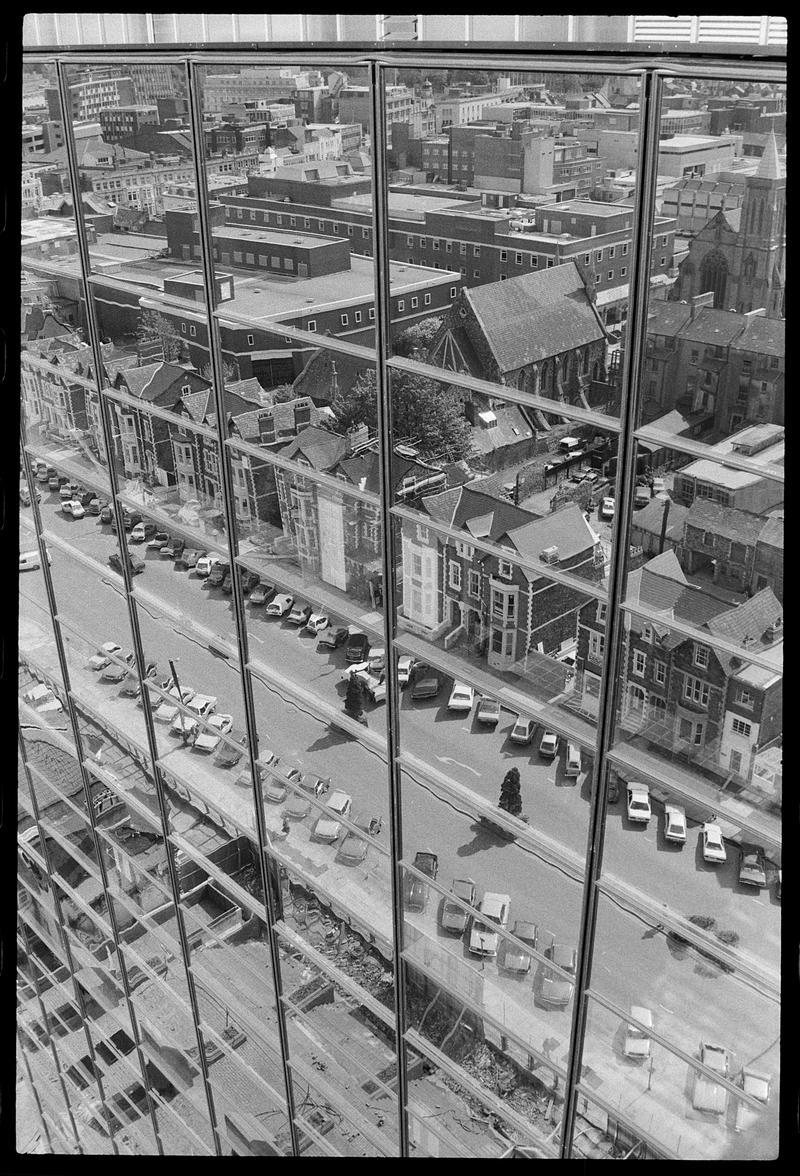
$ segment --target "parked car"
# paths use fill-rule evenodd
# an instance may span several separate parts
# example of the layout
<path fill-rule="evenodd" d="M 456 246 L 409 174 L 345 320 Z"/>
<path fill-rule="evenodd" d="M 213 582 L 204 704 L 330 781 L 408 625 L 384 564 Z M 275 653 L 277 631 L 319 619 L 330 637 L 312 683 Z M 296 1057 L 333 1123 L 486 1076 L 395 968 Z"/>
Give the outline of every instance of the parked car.
<path fill-rule="evenodd" d="M 535 730 L 536 724 L 534 719 L 528 716 L 522 714 L 518 714 L 509 736 L 512 742 L 525 745 L 530 744 Z"/>
<path fill-rule="evenodd" d="M 111 656 L 121 652 L 121 647 L 113 641 L 109 641 L 99 647 L 96 654 L 89 658 L 86 667 L 94 671 L 98 671 L 109 665 L 111 661 Z"/>
<path fill-rule="evenodd" d="M 744 1093 L 766 1106 L 769 1101 L 771 1090 L 771 1076 L 746 1066 L 742 1070 L 738 1081 Z M 737 1099 L 736 1113 L 734 1129 L 738 1133 L 757 1122 L 759 1112 L 746 1104 L 741 1100 Z"/>
<path fill-rule="evenodd" d="M 28 486 L 20 485 L 20 502 L 22 506 L 29 506 L 31 503 L 31 496 Z M 42 496 L 40 492 L 36 489 L 35 494 L 37 502 L 41 502 Z"/>
<path fill-rule="evenodd" d="M 156 721 L 168 724 L 172 723 L 179 711 L 179 707 L 172 702 L 165 699 L 156 709 L 153 716 Z M 180 699 L 185 705 L 194 697 L 195 692 L 192 688 L 172 686 L 168 690 L 168 694 L 171 699 Z"/>
<path fill-rule="evenodd" d="M 468 713 L 471 711 L 474 703 L 475 693 L 474 687 L 464 683 L 456 682 L 453 686 L 448 700 L 447 709 L 453 711 Z"/>
<path fill-rule="evenodd" d="M 278 804 L 282 803 L 286 800 L 288 793 L 288 789 L 285 780 L 271 773 L 262 774 L 262 794 L 265 801 L 274 804 Z"/>
<path fill-rule="evenodd" d="M 346 660 L 353 663 L 365 661 L 368 656 L 370 648 L 370 641 L 366 633 L 360 630 L 351 628 L 347 631 L 349 633 L 345 651 Z"/>
<path fill-rule="evenodd" d="M 58 480 L 58 491 L 60 499 L 62 503 L 70 500 L 77 495 L 78 488 L 77 484 L 59 477 Z M 51 479 L 52 482 L 57 479 Z M 52 489 L 52 484 L 50 488 Z"/>
<path fill-rule="evenodd" d="M 114 516 L 113 509 L 109 502 L 100 507 L 99 518 L 101 524 L 108 524 L 112 523 Z"/>
<path fill-rule="evenodd" d="M 665 805 L 664 812 L 664 836 L 667 841 L 682 844 L 686 843 L 687 833 L 686 817 L 684 808 L 670 803 Z"/>
<path fill-rule="evenodd" d="M 149 521 L 142 521 L 134 526 L 131 531 L 130 540 L 132 542 L 139 543 L 148 541 L 154 537 L 157 532 L 157 528 L 155 524 Z"/>
<path fill-rule="evenodd" d="M 636 782 L 630 782 L 627 787 L 627 814 L 629 821 L 647 824 L 652 816 L 649 794 L 649 786 Z"/>
<path fill-rule="evenodd" d="M 287 619 L 289 623 L 300 627 L 304 627 L 311 615 L 312 611 L 311 606 L 300 601 L 296 601 L 291 610 Z"/>
<path fill-rule="evenodd" d="M 293 791 L 289 798 L 284 813 L 289 820 L 300 820 L 307 816 L 311 810 L 311 800 L 309 796 L 301 792 Z"/>
<path fill-rule="evenodd" d="M 341 820 L 348 817 L 352 806 L 352 797 L 343 791 L 337 789 L 329 795 L 325 808 L 316 821 L 313 827 L 312 836 L 315 840 L 332 843 L 338 839 L 342 828 Z"/>
<path fill-rule="evenodd" d="M 329 623 L 329 618 L 327 614 L 322 612 L 312 612 L 309 617 L 305 625 L 306 630 L 314 634 L 320 633 L 328 627 Z"/>
<path fill-rule="evenodd" d="M 265 609 L 267 615 L 272 616 L 282 617 L 289 612 L 293 605 L 293 597 L 284 593 L 274 596 Z"/>
<path fill-rule="evenodd" d="M 128 553 L 131 565 L 132 574 L 136 575 L 144 572 L 146 566 L 144 561 L 136 552 L 129 551 Z M 120 574 L 122 574 L 122 564 L 120 555 L 116 552 L 112 552 L 108 559 L 109 566 Z"/>
<path fill-rule="evenodd" d="M 135 656 L 133 652 L 126 652 L 120 651 L 115 656 L 116 660 L 112 660 L 101 672 L 100 679 L 107 682 L 118 683 L 122 682 L 128 673 L 130 668 L 135 661 Z"/>
<path fill-rule="evenodd" d="M 487 891 L 482 898 L 478 908 L 480 917 L 473 917 L 469 939 L 469 953 L 482 956 L 496 956 L 498 951 L 499 937 L 498 928 L 505 930 L 508 924 L 510 909 L 510 895 Z"/>
<path fill-rule="evenodd" d="M 38 549 L 19 553 L 19 572 L 34 570 L 41 568 L 41 558 Z M 47 551 L 48 565 L 52 565 L 52 558 L 48 549 Z"/>
<path fill-rule="evenodd" d="M 724 1115 L 727 1109 L 729 1098 L 728 1089 L 704 1073 L 695 1069 L 692 1102 L 694 1109 L 717 1115 Z M 711 1070 L 725 1077 L 729 1076 L 730 1067 L 729 1052 L 724 1047 L 710 1043 L 700 1042 L 700 1061 Z"/>
<path fill-rule="evenodd" d="M 360 864 L 366 857 L 368 852 L 369 844 L 365 836 L 359 834 L 369 834 L 369 820 L 363 816 L 354 816 L 352 819 L 358 830 L 348 829 L 346 835 L 339 848 L 337 856 L 339 860 L 350 865 Z"/>
<path fill-rule="evenodd" d="M 253 588 L 250 593 L 250 604 L 258 606 L 264 605 L 271 599 L 274 594 L 275 590 L 274 586 L 264 581 L 260 581 Z"/>
<path fill-rule="evenodd" d="M 404 878 L 404 905 L 407 910 L 420 912 L 424 910 L 427 904 L 429 895 L 429 885 L 422 879 L 407 871 Z M 430 851 L 419 851 L 415 854 L 413 865 L 416 870 L 430 878 L 435 880 L 438 872 L 438 856 Z"/>
<path fill-rule="evenodd" d="M 218 556 L 210 565 L 208 573 L 208 580 L 211 586 L 216 587 L 221 585 L 226 575 L 230 570 L 230 566 L 229 562 Z"/>
<path fill-rule="evenodd" d="M 542 974 L 541 993 L 541 998 L 544 1002 L 558 1006 L 566 1006 L 570 1001 L 574 988 L 574 982 L 563 977 L 550 968 L 545 967 Z M 575 975 L 577 962 L 577 949 L 555 942 L 543 954 L 557 967 L 568 974 Z"/>
<path fill-rule="evenodd" d="M 263 783 L 266 769 L 277 766 L 279 761 L 277 756 L 271 751 L 265 751 L 259 754 L 257 761 L 257 765 L 259 773 L 259 777 Z M 235 779 L 234 782 L 237 786 L 252 788 L 252 778 L 249 766 L 243 769 Z"/>
<path fill-rule="evenodd" d="M 580 746 L 570 742 L 567 747 L 564 769 L 564 776 L 568 778 L 578 778 L 582 769 L 582 756 Z"/>
<path fill-rule="evenodd" d="M 137 672 L 135 667 L 128 670 L 123 682 L 120 694 L 124 696 L 134 697 L 138 697 L 140 692 L 140 686 Z M 159 676 L 159 669 L 156 662 L 149 662 L 143 675 L 145 679 L 157 679 Z"/>
<path fill-rule="evenodd" d="M 239 763 L 246 752 L 247 744 L 247 737 L 245 733 L 233 730 L 229 733 L 230 738 L 222 741 L 215 755 L 214 760 L 215 765 L 225 768 L 232 767 Z"/>
<path fill-rule="evenodd" d="M 613 497 L 602 497 L 598 511 L 598 517 L 604 520 L 609 520 L 613 519 L 615 512 L 615 501 Z"/>
<path fill-rule="evenodd" d="M 749 885 L 759 888 L 764 888 L 767 884 L 765 855 L 762 849 L 756 846 L 743 845 L 740 850 L 739 863 L 739 872 L 738 876 L 740 884 Z"/>
<path fill-rule="evenodd" d="M 635 488 L 633 505 L 633 509 L 637 510 L 647 506 L 651 499 L 651 492 L 649 487 L 640 485 Z"/>
<path fill-rule="evenodd" d="M 480 699 L 476 713 L 476 718 L 478 722 L 495 726 L 499 721 L 501 712 L 501 708 L 498 701 L 487 696 L 484 696 Z"/>
<path fill-rule="evenodd" d="M 443 930 L 454 933 L 463 934 L 471 917 L 470 913 L 461 905 L 447 898 L 443 902 L 441 914 L 441 925 Z M 472 908 L 476 905 L 477 889 L 474 879 L 467 878 L 454 880 L 451 885 L 451 894 Z"/>
<path fill-rule="evenodd" d="M 320 632 L 318 638 L 317 646 L 324 647 L 335 648 L 344 643 L 349 636 L 348 629 L 342 626 L 333 626 L 329 624 L 327 628 Z"/>
<path fill-rule="evenodd" d="M 90 500 L 88 508 L 88 513 L 95 516 L 99 516 L 104 506 L 108 505 L 105 499 L 102 500 L 95 495 Z"/>
<path fill-rule="evenodd" d="M 222 557 L 211 552 L 199 558 L 195 567 L 196 575 L 201 578 L 209 577 L 213 567 L 222 561 Z M 222 577 L 220 575 L 220 583 Z"/>
<path fill-rule="evenodd" d="M 196 566 L 198 561 L 205 553 L 201 550 L 194 548 L 185 548 L 180 556 L 176 558 L 175 563 L 176 568 L 182 568 L 188 571 L 193 570 Z"/>
<path fill-rule="evenodd" d="M 504 970 L 519 975 L 527 974 L 531 970 L 532 958 L 531 952 L 537 948 L 538 929 L 535 923 L 525 920 L 516 920 L 512 929 L 513 936 L 526 945 L 530 950 L 504 939 L 501 944 L 498 954 L 498 965 Z"/>
<path fill-rule="evenodd" d="M 710 864 L 720 864 L 725 862 L 727 856 L 721 829 L 719 825 L 713 822 L 708 822 L 703 825 L 701 833 L 703 859 Z"/>
<path fill-rule="evenodd" d="M 207 717 L 206 722 L 207 726 L 200 729 L 193 743 L 193 750 L 201 751 L 205 753 L 213 753 L 221 743 L 221 737 L 232 729 L 233 723 L 233 717 L 228 714 L 212 714 Z"/>
<path fill-rule="evenodd" d="M 257 573 L 245 568 L 240 568 L 240 581 L 243 594 L 246 595 L 250 594 L 252 590 L 256 588 L 259 583 L 259 577 Z"/>
<path fill-rule="evenodd" d="M 540 739 L 538 751 L 540 756 L 545 758 L 554 759 L 558 750 L 559 738 L 556 733 L 549 731 L 544 731 Z"/>
<path fill-rule="evenodd" d="M 186 541 L 178 537 L 174 537 L 159 549 L 160 556 L 177 560 L 182 554 L 186 546 Z"/>
<path fill-rule="evenodd" d="M 319 785 L 330 787 L 330 778 L 321 777 L 314 773 L 304 773 L 298 768 L 293 768 L 286 773 L 287 779 L 295 784 L 303 791 L 309 794 L 316 794 Z"/>
<path fill-rule="evenodd" d="M 224 575 L 220 586 L 223 593 L 228 595 L 232 595 L 233 587 L 233 578 L 231 569 L 229 568 Z"/>
<path fill-rule="evenodd" d="M 648 1032 L 635 1025 L 628 1023 L 626 1028 L 623 1046 L 623 1052 L 626 1057 L 634 1059 L 645 1059 L 650 1056 L 651 1048 L 651 1040 Z M 652 1030 L 654 1024 L 652 1011 L 646 1007 L 632 1005 L 630 1011 L 631 1017 L 645 1026 L 647 1030 Z"/>
<path fill-rule="evenodd" d="M 79 500 L 74 499 L 62 503 L 62 513 L 71 515 L 74 519 L 82 519 L 85 515 L 85 510 Z"/>
<path fill-rule="evenodd" d="M 662 495 L 666 493 L 664 477 L 654 477 L 652 481 L 652 485 L 651 487 L 653 496 Z"/>
<path fill-rule="evenodd" d="M 399 657 L 397 665 L 398 681 L 401 690 L 405 689 L 411 677 L 415 663 L 413 657 L 406 655 Z"/>
<path fill-rule="evenodd" d="M 438 695 L 442 682 L 442 678 L 436 669 L 425 663 L 417 663 L 414 667 L 411 694 L 413 700 L 434 697 Z"/>

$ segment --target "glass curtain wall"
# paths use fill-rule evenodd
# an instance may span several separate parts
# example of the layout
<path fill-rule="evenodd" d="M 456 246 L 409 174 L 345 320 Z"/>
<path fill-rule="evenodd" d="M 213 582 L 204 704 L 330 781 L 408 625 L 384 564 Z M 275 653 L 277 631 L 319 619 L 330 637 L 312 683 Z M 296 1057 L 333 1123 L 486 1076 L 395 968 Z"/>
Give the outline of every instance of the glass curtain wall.
<path fill-rule="evenodd" d="M 18 979 L 20 1069 L 35 1092 L 52 1149 L 98 1154 L 767 1159 L 777 1154 L 780 970 L 785 98 L 779 67 L 713 64 L 667 75 L 640 61 L 439 58 L 175 54 L 30 56 L 25 63 L 26 110 L 48 110 L 46 152 L 23 134 Z"/>

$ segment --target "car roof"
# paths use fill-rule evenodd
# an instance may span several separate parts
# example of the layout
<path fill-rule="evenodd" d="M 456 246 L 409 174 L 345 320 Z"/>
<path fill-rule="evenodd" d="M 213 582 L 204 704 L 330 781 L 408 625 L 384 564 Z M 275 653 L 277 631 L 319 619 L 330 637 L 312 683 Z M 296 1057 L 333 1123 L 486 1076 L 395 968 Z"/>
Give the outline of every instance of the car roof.
<path fill-rule="evenodd" d="M 513 925 L 512 933 L 520 938 L 534 938 L 537 929 L 535 923 L 527 920 L 516 920 Z"/>
<path fill-rule="evenodd" d="M 554 962 L 560 965 L 567 964 L 572 965 L 575 958 L 576 949 L 567 945 L 563 944 L 554 943 L 551 950 L 551 957 Z"/>
<path fill-rule="evenodd" d="M 500 913 L 502 907 L 510 905 L 510 895 L 492 892 L 486 892 L 483 897 L 480 904 L 481 913 L 489 915 L 495 912 Z"/>
<path fill-rule="evenodd" d="M 628 789 L 632 794 L 640 794 L 649 795 L 649 786 L 638 782 L 629 782 Z"/>

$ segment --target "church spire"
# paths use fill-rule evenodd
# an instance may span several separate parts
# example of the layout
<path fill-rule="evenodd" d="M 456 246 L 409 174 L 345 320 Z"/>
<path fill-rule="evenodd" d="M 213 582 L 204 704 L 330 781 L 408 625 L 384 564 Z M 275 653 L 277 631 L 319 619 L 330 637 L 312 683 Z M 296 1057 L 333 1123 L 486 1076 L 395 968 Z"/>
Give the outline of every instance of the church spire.
<path fill-rule="evenodd" d="M 772 130 L 766 144 L 754 177 L 772 180 L 783 178 L 778 153 L 777 141 L 774 130 Z"/>

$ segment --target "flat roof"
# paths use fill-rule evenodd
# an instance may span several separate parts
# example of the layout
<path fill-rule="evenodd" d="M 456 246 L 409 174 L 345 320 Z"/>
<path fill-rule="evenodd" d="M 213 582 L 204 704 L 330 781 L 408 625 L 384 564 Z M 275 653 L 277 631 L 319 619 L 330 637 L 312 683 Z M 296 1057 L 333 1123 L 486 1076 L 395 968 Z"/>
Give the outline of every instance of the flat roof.
<path fill-rule="evenodd" d="M 689 135 L 677 134 L 668 139 L 660 139 L 659 144 L 659 153 L 674 151 L 680 151 L 689 149 L 724 145 L 733 146 L 732 138 L 723 136 L 697 135 Z"/>
<path fill-rule="evenodd" d="M 708 482 L 732 490 L 740 489 L 760 481 L 761 476 L 754 472 L 748 472 L 721 465 L 714 461 L 707 459 L 701 459 L 681 469 L 679 473 L 692 477 L 699 481 Z M 777 465 L 783 465 L 784 453 L 783 445 L 766 450 L 764 454 L 774 454 L 770 460 Z"/>
<path fill-rule="evenodd" d="M 540 206 L 539 211 L 544 212 L 567 211 L 574 213 L 595 216 L 611 217 L 619 214 L 621 210 L 617 204 L 595 201 L 577 199 Z M 630 207 L 625 207 L 624 212 L 631 212 Z"/>
<path fill-rule="evenodd" d="M 457 205 L 464 205 L 464 201 L 450 197 L 425 194 L 405 193 L 389 190 L 387 200 L 389 213 L 399 215 L 405 212 L 416 212 L 441 211 L 453 209 Z M 333 200 L 331 206 L 342 210 L 369 213 L 373 206 L 373 196 L 371 191 Z"/>
<path fill-rule="evenodd" d="M 309 249 L 319 249 L 337 242 L 341 243 L 344 239 L 339 237 L 323 237 L 291 231 L 272 230 L 259 228 L 253 228 L 236 223 L 212 228 L 212 236 L 215 238 L 272 245 L 285 245 L 290 244 L 299 245 Z"/>

